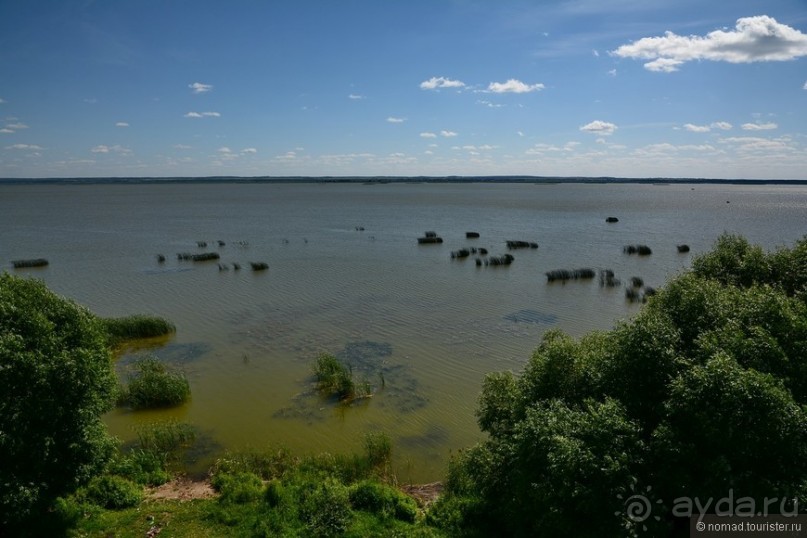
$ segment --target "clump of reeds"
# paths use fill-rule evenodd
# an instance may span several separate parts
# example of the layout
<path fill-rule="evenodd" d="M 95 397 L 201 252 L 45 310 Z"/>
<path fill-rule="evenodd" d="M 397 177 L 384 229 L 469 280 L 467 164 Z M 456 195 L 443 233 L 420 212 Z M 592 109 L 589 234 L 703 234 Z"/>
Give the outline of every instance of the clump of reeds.
<path fill-rule="evenodd" d="M 510 240 L 505 242 L 508 249 L 517 249 L 526 248 L 537 249 L 539 245 L 535 242 L 521 241 L 519 240 L 517 241 Z"/>
<path fill-rule="evenodd" d="M 264 262 L 250 262 L 250 264 L 251 268 L 255 271 L 259 271 L 268 270 L 269 266 L 268 263 Z"/>
<path fill-rule="evenodd" d="M 317 389 L 321 392 L 331 396 L 335 396 L 339 401 L 347 402 L 371 396 L 370 383 L 366 381 L 358 383 L 354 381 L 351 369 L 331 354 L 321 354 L 317 359 L 313 369 L 317 384 Z"/>
<path fill-rule="evenodd" d="M 480 236 L 481 235 L 477 232 L 466 232 L 466 238 L 479 238 Z"/>
<path fill-rule="evenodd" d="M 219 253 L 213 252 L 208 252 L 204 253 L 195 254 L 191 253 L 178 253 L 177 256 L 179 260 L 188 261 L 205 261 L 216 260 L 220 259 Z"/>
<path fill-rule="evenodd" d="M 437 233 L 433 231 L 426 231 L 423 237 L 418 238 L 417 240 L 419 244 L 438 244 L 443 242 L 443 239 L 437 235 Z"/>
<path fill-rule="evenodd" d="M 118 401 L 119 405 L 129 406 L 133 409 L 146 409 L 172 407 L 182 404 L 190 398 L 190 387 L 186 378 L 181 374 L 170 370 L 155 357 L 146 357 L 138 360 L 134 366 L 134 371 L 129 378 L 128 385 L 121 389 Z"/>
<path fill-rule="evenodd" d="M 580 268 L 578 269 L 568 270 L 566 269 L 554 270 L 546 272 L 547 280 L 548 282 L 573 280 L 586 279 L 592 279 L 596 274 L 595 270 L 590 268 Z"/>
<path fill-rule="evenodd" d="M 644 245 L 628 245 L 623 247 L 623 252 L 629 254 L 648 255 L 652 254 L 652 250 L 648 246 Z"/>
<path fill-rule="evenodd" d="M 599 281 L 601 287 L 615 287 L 621 284 L 620 280 L 616 278 L 613 270 L 609 269 L 604 269 L 599 271 Z"/>
<path fill-rule="evenodd" d="M 35 259 L 26 259 L 14 260 L 10 262 L 14 268 L 23 268 L 40 267 L 47 266 L 49 263 L 47 259 L 41 258 Z"/>
<path fill-rule="evenodd" d="M 451 258 L 454 259 L 461 259 L 470 256 L 471 252 L 469 249 L 464 248 L 454 251 L 451 252 Z"/>
<path fill-rule="evenodd" d="M 679 253 L 686 253 L 690 251 L 690 247 L 686 244 L 680 244 L 676 246 Z"/>
<path fill-rule="evenodd" d="M 205 241 L 197 241 L 197 245 L 199 248 L 203 248 L 207 247 L 207 242 Z"/>
<path fill-rule="evenodd" d="M 106 330 L 110 343 L 114 345 L 126 341 L 164 336 L 176 332 L 174 324 L 163 318 L 157 316 L 139 315 L 133 315 L 119 318 L 102 318 L 102 322 Z"/>
<path fill-rule="evenodd" d="M 635 277 L 631 277 L 630 282 L 631 287 L 635 288 L 639 288 L 643 286 L 644 282 L 642 278 L 634 276 Z"/>
<path fill-rule="evenodd" d="M 166 261 L 166 257 L 162 254 L 158 254 L 157 257 L 158 264 L 159 263 L 163 263 Z"/>
<path fill-rule="evenodd" d="M 488 258 L 484 259 L 484 266 L 509 266 L 515 259 L 511 254 L 505 254 L 501 256 L 492 256 Z"/>
<path fill-rule="evenodd" d="M 619 221 L 620 220 L 616 217 L 610 216 L 612 217 L 608 217 L 605 219 L 607 223 L 615 223 Z"/>

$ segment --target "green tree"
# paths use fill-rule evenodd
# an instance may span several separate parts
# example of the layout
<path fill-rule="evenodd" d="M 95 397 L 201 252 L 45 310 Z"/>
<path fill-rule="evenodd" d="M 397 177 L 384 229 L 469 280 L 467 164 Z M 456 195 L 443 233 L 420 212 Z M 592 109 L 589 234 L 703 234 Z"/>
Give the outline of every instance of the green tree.
<path fill-rule="evenodd" d="M 85 309 L 49 291 L 43 282 L 2 274 L 0 280 L 0 426 L 0 528 L 10 528 L 37 517 L 55 498 L 71 491 L 97 473 L 115 452 L 115 442 L 108 435 L 100 418 L 113 404 L 116 387 L 106 333 L 98 318 Z"/>

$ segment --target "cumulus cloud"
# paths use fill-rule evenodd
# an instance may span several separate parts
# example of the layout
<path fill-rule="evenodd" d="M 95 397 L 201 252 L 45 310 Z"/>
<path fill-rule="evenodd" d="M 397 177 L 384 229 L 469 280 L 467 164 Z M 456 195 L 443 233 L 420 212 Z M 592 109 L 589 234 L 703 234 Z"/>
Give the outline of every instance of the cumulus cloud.
<path fill-rule="evenodd" d="M 458 133 L 453 131 L 446 130 L 442 130 L 440 133 L 441 136 L 449 138 L 458 136 Z"/>
<path fill-rule="evenodd" d="M 129 123 L 127 122 L 116 122 L 115 125 L 117 127 L 123 127 L 121 128 L 129 127 Z"/>
<path fill-rule="evenodd" d="M 249 147 L 251 148 L 245 148 L 241 150 L 241 153 L 244 154 L 255 154 L 257 153 L 257 149 L 255 148 Z"/>
<path fill-rule="evenodd" d="M 544 89 L 545 85 L 540 83 L 529 85 L 524 83 L 516 79 L 510 79 L 504 83 L 494 82 L 490 83 L 487 90 L 496 93 L 527 93 Z"/>
<path fill-rule="evenodd" d="M 195 82 L 187 86 L 192 89 L 193 94 L 199 94 L 208 92 L 212 91 L 213 87 L 212 85 L 200 83 L 201 82 Z"/>
<path fill-rule="evenodd" d="M 711 127 L 722 130 L 728 130 L 732 129 L 732 124 L 728 122 L 721 121 L 719 122 L 715 122 L 711 124 Z"/>
<path fill-rule="evenodd" d="M 200 112 L 202 113 L 192 111 L 185 114 L 184 117 L 189 118 L 194 118 L 215 117 L 219 117 L 222 115 L 217 112 Z"/>
<path fill-rule="evenodd" d="M 401 118 L 395 117 L 389 116 L 391 117 L 387 117 L 386 121 L 389 123 L 403 123 L 405 120 L 405 118 Z"/>
<path fill-rule="evenodd" d="M 659 72 L 672 72 L 688 61 L 702 60 L 721 61 L 732 63 L 743 63 L 792 60 L 807 55 L 807 35 L 766 15 L 738 18 L 735 28 L 730 30 L 715 30 L 703 36 L 681 36 L 669 31 L 663 36 L 643 38 L 617 48 L 611 54 L 625 58 L 649 60 L 644 66 L 647 70 Z"/>
<path fill-rule="evenodd" d="M 436 138 L 437 136 L 435 133 L 431 132 L 421 132 L 419 136 L 423 138 Z"/>
<path fill-rule="evenodd" d="M 750 130 L 754 131 L 759 130 L 769 130 L 778 129 L 778 124 L 771 122 L 766 123 L 746 123 L 741 125 L 742 130 Z"/>
<path fill-rule="evenodd" d="M 612 123 L 599 120 L 595 120 L 579 128 L 581 131 L 599 135 L 612 135 L 616 131 L 618 127 Z"/>
<path fill-rule="evenodd" d="M 421 89 L 430 90 L 445 88 L 461 88 L 466 86 L 464 82 L 457 80 L 453 80 L 443 77 L 432 77 L 432 78 L 419 84 Z"/>
<path fill-rule="evenodd" d="M 227 153 L 232 153 L 232 150 L 228 147 L 224 146 L 226 147 L 221 147 L 216 150 L 220 153 L 229 154 Z"/>
<path fill-rule="evenodd" d="M 24 144 L 15 144 L 5 147 L 5 149 L 24 150 L 40 150 L 45 149 L 40 146 L 36 145 Z"/>

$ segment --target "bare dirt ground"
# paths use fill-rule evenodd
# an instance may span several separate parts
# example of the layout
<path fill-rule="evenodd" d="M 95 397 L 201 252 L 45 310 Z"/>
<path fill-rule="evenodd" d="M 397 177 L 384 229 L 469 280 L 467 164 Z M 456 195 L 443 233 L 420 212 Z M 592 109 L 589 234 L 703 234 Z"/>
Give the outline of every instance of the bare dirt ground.
<path fill-rule="evenodd" d="M 443 493 L 443 486 L 442 482 L 434 482 L 429 484 L 407 485 L 398 486 L 404 493 L 414 498 L 421 508 L 426 508 L 438 498 Z"/>
<path fill-rule="evenodd" d="M 216 492 L 213 489 L 209 481 L 195 481 L 185 478 L 178 478 L 150 490 L 147 495 L 148 498 L 154 500 L 186 500 L 210 498 L 216 496 Z"/>

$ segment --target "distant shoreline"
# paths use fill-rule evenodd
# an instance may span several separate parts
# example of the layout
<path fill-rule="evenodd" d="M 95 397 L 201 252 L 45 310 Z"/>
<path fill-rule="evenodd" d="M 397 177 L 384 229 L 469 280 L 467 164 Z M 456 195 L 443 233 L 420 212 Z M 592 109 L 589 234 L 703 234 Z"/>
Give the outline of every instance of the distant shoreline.
<path fill-rule="evenodd" d="M 539 176 L 350 176 L 207 176 L 202 177 L 106 177 L 44 178 L 0 178 L 0 185 L 41 184 L 73 184 L 77 185 L 92 184 L 176 184 L 180 183 L 195 184 L 240 183 L 335 183 L 362 184 L 417 183 L 453 184 L 464 183 L 494 183 L 557 184 L 695 184 L 738 185 L 807 185 L 807 179 L 718 179 L 696 178 L 631 178 L 609 177 L 561 177 Z"/>

